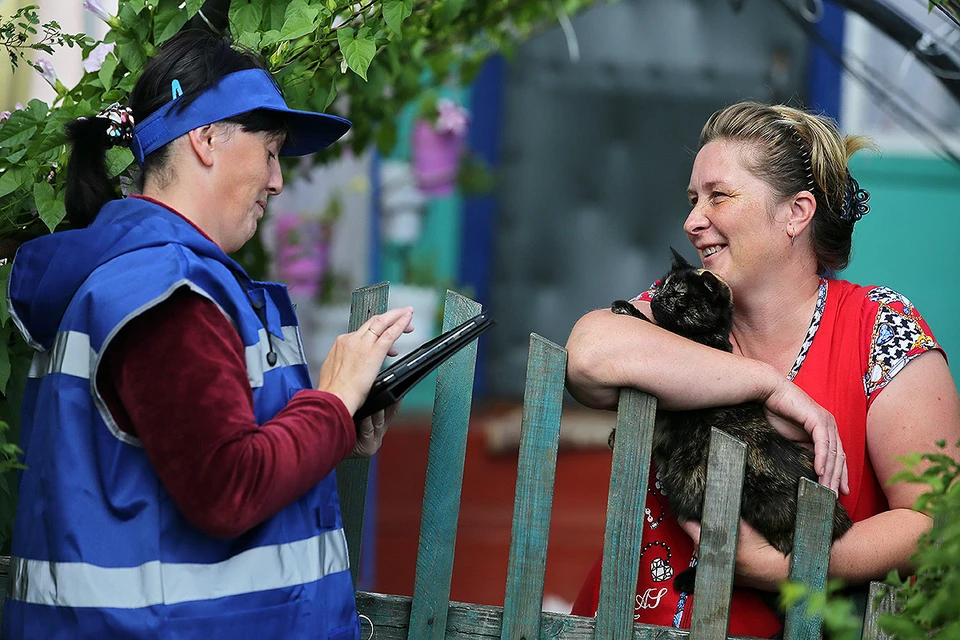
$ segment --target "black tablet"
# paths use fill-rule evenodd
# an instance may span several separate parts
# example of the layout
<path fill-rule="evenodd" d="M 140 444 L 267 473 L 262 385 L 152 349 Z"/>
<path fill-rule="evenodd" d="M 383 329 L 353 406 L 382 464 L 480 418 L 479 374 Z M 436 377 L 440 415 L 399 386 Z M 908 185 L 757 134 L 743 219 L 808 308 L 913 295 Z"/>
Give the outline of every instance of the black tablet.
<path fill-rule="evenodd" d="M 428 341 L 406 355 L 381 372 L 376 379 L 365 402 L 354 415 L 354 419 L 362 419 L 397 402 L 416 384 L 445 361 L 466 346 L 496 323 L 487 311 L 477 315 L 458 326 Z"/>

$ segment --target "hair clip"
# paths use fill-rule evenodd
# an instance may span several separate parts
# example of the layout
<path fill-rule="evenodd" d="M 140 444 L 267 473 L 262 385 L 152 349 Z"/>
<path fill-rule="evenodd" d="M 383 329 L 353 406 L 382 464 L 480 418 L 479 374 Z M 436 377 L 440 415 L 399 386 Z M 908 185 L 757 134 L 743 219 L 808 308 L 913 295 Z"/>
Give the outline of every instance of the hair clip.
<path fill-rule="evenodd" d="M 870 195 L 868 191 L 860 187 L 857 181 L 848 173 L 848 175 L 844 198 L 843 207 L 840 217 L 843 220 L 852 224 L 859 220 L 871 210 L 868 203 Z"/>
<path fill-rule="evenodd" d="M 115 103 L 98 113 L 96 118 L 102 118 L 108 120 L 110 124 L 106 127 L 106 134 L 114 145 L 129 146 L 133 138 L 135 123 L 132 111 L 129 107 Z"/>
<path fill-rule="evenodd" d="M 183 91 L 178 79 L 174 79 L 171 83 L 172 101 L 183 95 Z"/>
<path fill-rule="evenodd" d="M 791 130 L 793 138 L 799 149 L 804 163 L 804 167 L 806 171 L 807 183 L 806 189 L 813 193 L 816 187 L 816 183 L 813 176 L 811 158 L 810 153 L 807 149 L 802 138 L 797 131 L 795 127 L 791 124 Z"/>

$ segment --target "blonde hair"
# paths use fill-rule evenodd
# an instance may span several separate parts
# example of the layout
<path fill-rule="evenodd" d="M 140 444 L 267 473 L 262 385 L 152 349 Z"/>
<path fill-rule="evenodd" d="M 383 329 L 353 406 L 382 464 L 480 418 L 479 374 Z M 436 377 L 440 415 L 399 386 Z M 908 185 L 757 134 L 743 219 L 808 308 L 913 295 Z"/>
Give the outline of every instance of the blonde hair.
<path fill-rule="evenodd" d="M 869 138 L 862 136 L 842 136 L 834 120 L 783 105 L 769 105 L 753 102 L 740 102 L 715 112 L 706 122 L 700 134 L 700 147 L 714 140 L 723 139 L 751 143 L 756 152 L 745 158 L 747 168 L 770 186 L 781 202 L 807 189 L 815 196 L 817 207 L 811 226 L 812 242 L 820 273 L 845 268 L 849 262 L 854 222 L 842 219 L 845 198 L 850 178 L 846 163 L 854 153 L 865 148 L 877 148 Z"/>

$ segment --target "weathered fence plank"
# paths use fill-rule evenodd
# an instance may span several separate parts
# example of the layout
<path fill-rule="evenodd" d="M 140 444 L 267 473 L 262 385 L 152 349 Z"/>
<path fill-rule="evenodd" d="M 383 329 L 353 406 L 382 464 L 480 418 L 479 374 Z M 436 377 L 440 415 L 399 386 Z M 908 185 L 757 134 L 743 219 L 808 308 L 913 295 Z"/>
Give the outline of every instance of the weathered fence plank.
<path fill-rule="evenodd" d="M 336 468 L 338 490 L 344 531 L 347 539 L 351 575 L 355 588 L 357 584 L 363 535 L 363 530 L 370 460 L 366 458 L 350 458 L 342 461 Z M 389 283 L 383 282 L 354 290 L 352 297 L 348 331 L 355 331 L 372 316 L 384 313 L 388 307 Z"/>
<path fill-rule="evenodd" d="M 599 599 L 596 626 L 596 637 L 606 640 L 619 640 L 633 637 L 636 589 L 640 558 L 644 504 L 647 490 L 656 406 L 656 399 L 652 396 L 633 389 L 621 389 L 619 400 L 616 443 L 614 450 L 608 501 Z"/>
<path fill-rule="evenodd" d="M 517 481 L 501 635 L 502 640 L 539 637 L 548 541 L 560 428 L 566 361 L 566 350 L 536 334 L 531 334 L 525 387 Z"/>
<path fill-rule="evenodd" d="M 869 590 L 866 601 L 866 610 L 862 635 L 862 640 L 892 640 L 892 636 L 885 633 L 879 626 L 878 621 L 880 616 L 886 613 L 897 613 L 900 609 L 897 600 L 896 589 L 888 584 L 874 581 L 870 583 Z"/>
<path fill-rule="evenodd" d="M 833 521 L 836 497 L 831 490 L 805 478 L 801 478 L 798 487 L 798 506 L 790 568 L 790 581 L 805 585 L 810 593 L 825 592 L 832 539 Z M 808 599 L 804 598 L 791 607 L 787 614 L 783 640 L 820 640 L 823 620 L 822 612 L 807 612 Z"/>
<path fill-rule="evenodd" d="M 374 640 L 405 640 L 413 635 L 408 635 L 408 621 L 410 617 L 411 597 L 357 592 L 358 611 L 374 620 Z M 443 638 L 450 640 L 495 640 L 500 637 L 500 621 L 504 612 L 500 607 L 484 605 L 450 602 Z M 600 635 L 596 630 L 597 621 L 593 618 L 573 616 L 543 611 L 540 615 L 539 635 L 524 640 L 588 640 L 610 637 Z M 627 637 L 634 640 L 687 640 L 690 636 L 688 631 L 637 623 L 632 625 Z M 368 626 L 365 621 L 362 634 L 365 639 L 369 634 Z M 740 636 L 730 636 L 731 640 L 746 640 Z M 510 640 L 521 639 L 518 635 Z"/>
<path fill-rule="evenodd" d="M 477 345 L 473 342 L 439 367 L 429 448 L 414 590 L 414 605 L 410 613 L 409 636 L 410 640 L 439 639 L 444 637 L 452 576 L 456 532 L 460 503 L 468 425 L 471 406 Z M 445 302 L 443 331 L 451 329 L 479 313 L 480 304 L 449 290 Z"/>
<path fill-rule="evenodd" d="M 701 527 L 700 544 L 690 635 L 692 640 L 721 640 L 727 637 L 739 530 L 741 498 L 746 458 L 746 447 L 744 443 L 716 429 L 712 429 Z"/>

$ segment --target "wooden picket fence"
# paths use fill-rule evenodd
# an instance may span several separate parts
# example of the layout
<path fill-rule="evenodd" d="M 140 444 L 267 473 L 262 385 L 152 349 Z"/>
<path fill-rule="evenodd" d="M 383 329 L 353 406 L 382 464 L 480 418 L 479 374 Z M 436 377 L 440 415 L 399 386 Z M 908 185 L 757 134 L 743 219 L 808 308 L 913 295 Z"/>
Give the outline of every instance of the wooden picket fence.
<path fill-rule="evenodd" d="M 541 611 L 566 365 L 566 350 L 535 334 L 531 334 L 523 409 L 515 504 L 503 607 L 453 602 L 449 600 L 476 356 L 476 342 L 440 366 L 437 379 L 413 597 L 357 592 L 358 612 L 364 616 L 362 636 L 380 640 L 460 639 L 465 640 L 576 640 L 597 639 L 720 640 L 727 636 L 745 457 L 744 444 L 716 430 L 712 436 L 692 620 L 690 631 L 634 623 L 634 610 L 643 521 L 643 499 L 647 489 L 656 401 L 651 395 L 625 388 L 620 395 L 605 531 L 599 607 L 595 619 Z M 802 479 L 799 486 L 799 511 L 790 578 L 814 591 L 824 590 L 828 563 L 834 494 L 814 483 Z M 337 469 L 344 526 L 349 545 L 351 570 L 355 585 L 359 566 L 369 459 L 347 459 Z M 387 282 L 354 291 L 349 330 L 387 309 Z M 887 638 L 876 626 L 877 614 L 892 607 L 893 595 L 881 583 L 872 583 L 864 602 L 863 639 Z M 821 636 L 822 619 L 796 606 L 787 613 L 785 640 L 815 639 Z M 478 303 L 448 290 L 442 326 L 446 331 L 480 312 Z M 10 558 L 0 558 L 0 595 L 5 593 Z"/>
<path fill-rule="evenodd" d="M 690 631 L 634 623 L 636 588 L 640 557 L 644 500 L 648 482 L 656 398 L 634 389 L 624 389 L 620 394 L 605 531 L 599 606 L 596 619 L 541 611 L 566 365 L 566 349 L 531 333 L 523 407 L 517 481 L 504 607 L 453 602 L 449 600 L 477 345 L 463 350 L 439 368 L 433 413 L 413 597 L 357 592 L 358 611 L 373 623 L 373 638 L 381 640 L 490 640 L 605 639 L 718 640 L 727 638 L 745 459 L 745 444 L 715 429 L 712 436 L 693 611 Z M 799 510 L 790 578 L 814 592 L 825 590 L 835 496 L 831 491 L 804 478 L 798 486 Z M 354 581 L 359 566 L 368 460 L 346 460 L 337 469 L 343 515 Z M 387 308 L 388 283 L 355 290 L 351 310 L 351 330 Z M 892 607 L 893 596 L 882 583 L 871 583 L 869 594 L 858 602 L 864 613 L 863 639 L 886 638 L 876 625 L 878 614 Z M 786 614 L 785 640 L 815 639 L 821 636 L 822 618 L 797 605 Z M 480 312 L 480 304 L 448 290 L 444 309 L 443 330 L 450 329 Z M 363 638 L 371 632 L 365 620 Z"/>

